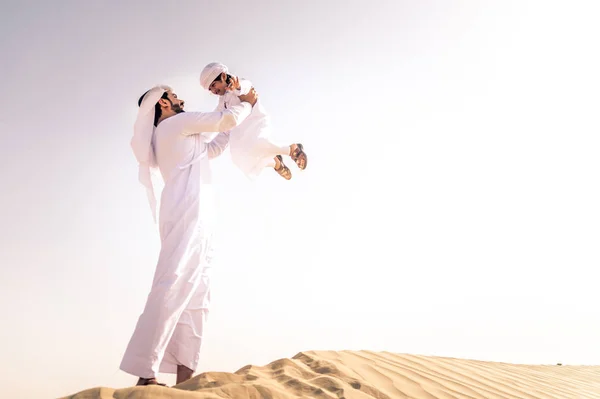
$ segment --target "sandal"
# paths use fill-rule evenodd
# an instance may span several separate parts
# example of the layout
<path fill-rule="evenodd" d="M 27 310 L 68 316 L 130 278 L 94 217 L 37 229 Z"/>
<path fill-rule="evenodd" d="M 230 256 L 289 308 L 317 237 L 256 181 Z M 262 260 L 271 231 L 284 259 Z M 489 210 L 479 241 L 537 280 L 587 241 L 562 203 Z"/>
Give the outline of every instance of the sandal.
<path fill-rule="evenodd" d="M 277 155 L 276 157 L 279 161 L 279 168 L 274 168 L 276 172 L 287 180 L 290 180 L 292 176 L 291 173 L 290 169 L 283 163 L 282 157 L 281 155 Z"/>
<path fill-rule="evenodd" d="M 143 386 L 154 385 L 165 386 L 167 385 L 163 383 L 159 383 L 156 378 L 142 378 L 140 377 L 136 385 L 137 386 Z"/>
<path fill-rule="evenodd" d="M 306 169 L 307 163 L 307 156 L 305 152 L 303 150 L 303 145 L 299 143 L 296 144 L 297 147 L 291 155 L 292 160 L 294 160 L 299 168 L 302 170 Z"/>

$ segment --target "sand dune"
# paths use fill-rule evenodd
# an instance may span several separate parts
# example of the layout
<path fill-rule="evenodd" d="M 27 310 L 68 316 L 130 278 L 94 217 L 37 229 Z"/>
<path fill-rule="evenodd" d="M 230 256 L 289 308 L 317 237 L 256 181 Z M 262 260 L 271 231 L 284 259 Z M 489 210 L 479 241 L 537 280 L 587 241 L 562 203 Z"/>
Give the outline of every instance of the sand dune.
<path fill-rule="evenodd" d="M 354 351 L 326 352 L 300 352 L 291 359 L 280 359 L 262 367 L 246 366 L 234 373 L 210 372 L 201 374 L 188 381 L 171 388 L 159 387 L 137 387 L 122 389 L 96 388 L 87 390 L 62 399 L 147 399 L 237 398 L 276 399 L 280 398 L 385 399 L 391 398 L 438 399 L 466 398 L 471 399 L 493 399 L 500 398 L 523 399 L 600 399 L 600 366 L 521 365 L 449 358 L 394 354 L 385 352 Z"/>

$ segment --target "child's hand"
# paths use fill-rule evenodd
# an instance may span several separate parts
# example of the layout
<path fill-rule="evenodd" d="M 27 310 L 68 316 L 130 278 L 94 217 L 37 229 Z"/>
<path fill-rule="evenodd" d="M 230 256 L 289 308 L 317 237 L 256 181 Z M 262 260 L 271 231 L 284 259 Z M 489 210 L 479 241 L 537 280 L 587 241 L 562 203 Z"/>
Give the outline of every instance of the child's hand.
<path fill-rule="evenodd" d="M 226 90 L 231 91 L 235 90 L 239 90 L 240 88 L 239 80 L 237 76 L 231 76 L 229 85 L 227 86 Z"/>

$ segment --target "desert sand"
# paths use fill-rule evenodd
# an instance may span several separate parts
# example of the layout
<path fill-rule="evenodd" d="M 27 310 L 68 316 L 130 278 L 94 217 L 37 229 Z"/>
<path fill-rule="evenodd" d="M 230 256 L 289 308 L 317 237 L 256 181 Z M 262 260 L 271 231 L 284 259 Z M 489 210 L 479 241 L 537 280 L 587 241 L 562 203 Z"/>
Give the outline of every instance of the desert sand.
<path fill-rule="evenodd" d="M 174 387 L 136 387 L 121 389 L 93 388 L 62 399 L 140 399 L 245 398 L 329 398 L 364 399 L 377 398 L 452 399 L 456 398 L 483 399 L 509 398 L 520 399 L 600 399 L 600 366 L 546 365 L 524 365 L 461 359 L 364 351 L 318 351 L 300 353 L 290 359 L 281 359 L 261 367 L 249 365 L 234 373 L 214 372 L 204 373 Z"/>

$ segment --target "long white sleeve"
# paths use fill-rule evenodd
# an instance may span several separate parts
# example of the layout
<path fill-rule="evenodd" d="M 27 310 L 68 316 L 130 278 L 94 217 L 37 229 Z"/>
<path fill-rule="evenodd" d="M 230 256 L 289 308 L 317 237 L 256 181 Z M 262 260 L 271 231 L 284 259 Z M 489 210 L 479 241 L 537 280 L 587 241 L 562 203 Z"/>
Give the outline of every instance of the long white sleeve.
<path fill-rule="evenodd" d="M 212 159 L 222 154 L 229 144 L 230 136 L 230 131 L 220 133 L 211 141 L 206 144 L 208 156 L 209 159 Z"/>
<path fill-rule="evenodd" d="M 221 132 L 204 132 L 200 135 L 205 143 L 209 143 L 210 142 L 217 137 L 220 133 Z M 224 97 L 220 95 L 219 100 L 217 107 L 212 111 L 215 112 L 221 112 L 225 110 L 226 109 L 224 105 Z"/>
<path fill-rule="evenodd" d="M 250 115 L 252 108 L 251 103 L 243 102 L 238 105 L 232 107 L 221 111 L 209 112 L 183 112 L 165 120 L 163 123 L 169 121 L 168 123 L 179 124 L 178 129 L 182 134 L 187 135 L 200 134 L 212 139 L 215 132 L 223 132 L 228 131 L 237 126 Z"/>

